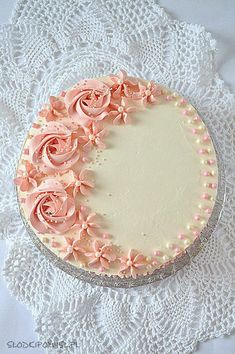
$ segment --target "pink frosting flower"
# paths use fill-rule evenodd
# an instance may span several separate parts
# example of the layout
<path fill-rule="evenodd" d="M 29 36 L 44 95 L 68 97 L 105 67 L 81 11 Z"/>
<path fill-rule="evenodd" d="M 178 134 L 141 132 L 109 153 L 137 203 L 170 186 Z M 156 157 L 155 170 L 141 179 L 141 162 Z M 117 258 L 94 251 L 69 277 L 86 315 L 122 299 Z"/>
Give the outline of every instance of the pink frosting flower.
<path fill-rule="evenodd" d="M 119 98 L 122 96 L 124 96 L 135 99 L 139 98 L 140 97 L 135 95 L 139 94 L 139 89 L 138 82 L 136 79 L 128 77 L 127 73 L 123 70 L 122 70 L 116 75 L 110 75 L 110 78 L 113 83 L 113 84 L 111 88 L 112 93 L 112 97 L 115 99 Z"/>
<path fill-rule="evenodd" d="M 127 257 L 121 257 L 120 259 L 121 263 L 120 268 L 120 272 L 126 275 L 129 274 L 134 278 L 136 278 L 138 271 L 146 265 L 146 257 L 143 255 L 131 249 L 129 252 Z"/>
<path fill-rule="evenodd" d="M 54 179 L 50 178 L 42 182 L 39 187 L 33 190 L 33 192 L 27 196 L 26 201 L 26 205 L 29 216 L 29 219 L 33 227 L 38 231 L 43 234 L 53 232 L 51 233 L 62 234 L 66 232 L 71 229 L 75 222 L 76 218 L 76 211 L 74 198 L 68 195 L 64 188 L 62 184 Z"/>
<path fill-rule="evenodd" d="M 75 197 L 78 192 L 85 196 L 89 195 L 90 192 L 93 187 L 94 189 L 94 185 L 89 179 L 89 171 L 85 169 L 84 169 L 77 175 L 72 171 L 70 171 L 71 177 L 71 182 L 69 182 L 68 188 L 66 188 L 67 191 L 72 189 L 73 196 Z"/>
<path fill-rule="evenodd" d="M 79 239 L 81 239 L 88 236 L 95 237 L 97 237 L 100 226 L 96 223 L 95 222 L 96 217 L 96 213 L 87 213 L 87 208 L 85 207 L 81 207 L 79 213 L 79 218 L 77 223 L 76 223 L 75 227 L 79 229 L 78 236 L 79 234 Z"/>
<path fill-rule="evenodd" d="M 84 254 L 85 250 L 80 246 L 80 241 L 73 238 L 71 238 L 65 237 L 66 242 L 66 246 L 62 249 L 62 252 L 66 252 L 66 254 L 63 258 L 63 260 L 68 260 L 72 258 L 76 260 L 74 261 L 79 261 L 80 257 Z"/>
<path fill-rule="evenodd" d="M 25 168 L 25 172 L 19 168 L 18 173 L 19 176 L 14 179 L 14 183 L 19 186 L 20 190 L 23 192 L 29 191 L 30 187 L 37 187 L 38 183 L 38 179 L 39 179 L 44 175 L 38 171 L 29 161 L 26 161 Z"/>
<path fill-rule="evenodd" d="M 103 119 L 108 115 L 107 108 L 109 105 L 111 96 L 109 87 L 101 81 L 94 79 L 80 81 L 77 86 L 71 90 L 67 91 L 65 98 L 65 103 L 70 117 L 78 121 L 82 125 L 89 125 L 93 121 L 98 121 Z"/>
<path fill-rule="evenodd" d="M 64 114 L 62 113 L 65 109 L 65 105 L 63 101 L 53 96 L 50 96 L 49 99 L 50 103 L 50 107 L 42 110 L 39 112 L 39 116 L 44 117 L 45 117 L 48 122 L 56 120 L 56 119 L 64 116 Z"/>
<path fill-rule="evenodd" d="M 116 255 L 112 247 L 112 246 L 104 244 L 95 240 L 94 240 L 92 245 L 92 249 L 91 252 L 86 252 L 85 254 L 86 256 L 91 258 L 90 262 L 88 264 L 89 267 L 93 267 L 96 268 L 101 267 L 100 271 L 104 270 L 101 268 L 108 269 L 109 269 L 110 265 L 110 263 L 116 260 Z"/>
<path fill-rule="evenodd" d="M 83 144 L 83 148 L 86 152 L 91 150 L 93 146 L 95 146 L 103 150 L 106 146 L 104 142 L 103 143 L 103 138 L 107 136 L 108 132 L 106 128 L 102 129 L 99 123 L 92 123 L 90 127 L 83 127 L 84 133 L 84 135 L 79 136 L 79 143 Z"/>
<path fill-rule="evenodd" d="M 134 106 L 130 106 L 122 97 L 120 104 L 115 103 L 111 103 L 110 106 L 109 118 L 114 118 L 113 123 L 115 125 L 119 124 L 122 122 L 126 123 L 124 124 L 128 124 L 131 122 L 130 113 L 136 111 L 136 109 Z"/>
<path fill-rule="evenodd" d="M 141 97 L 142 95 L 142 101 L 145 106 L 148 104 L 146 103 L 156 103 L 157 101 L 157 97 L 161 96 L 162 95 L 162 91 L 160 87 L 156 85 L 153 81 L 149 81 L 146 87 L 144 84 L 139 84 L 140 92 Z"/>
<path fill-rule="evenodd" d="M 67 170 L 77 162 L 79 158 L 80 154 L 78 147 L 78 140 L 77 133 L 70 130 L 63 124 L 58 122 L 50 122 L 46 125 L 46 129 L 41 133 L 34 136 L 31 140 L 29 144 L 29 155 L 33 164 L 38 164 L 41 170 L 46 173 L 50 173 Z"/>

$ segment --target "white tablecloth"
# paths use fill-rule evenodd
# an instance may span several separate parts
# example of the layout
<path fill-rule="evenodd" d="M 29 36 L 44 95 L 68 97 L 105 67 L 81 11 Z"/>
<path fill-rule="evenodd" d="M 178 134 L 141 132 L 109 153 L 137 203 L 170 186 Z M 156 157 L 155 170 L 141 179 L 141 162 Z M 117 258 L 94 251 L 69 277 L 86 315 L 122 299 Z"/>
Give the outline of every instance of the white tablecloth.
<path fill-rule="evenodd" d="M 234 24 L 235 0 L 199 0 L 195 1 L 181 0 L 176 1 L 172 0 L 160 0 L 159 4 L 177 18 L 188 22 L 201 24 L 214 35 L 212 36 L 217 40 L 218 54 L 218 68 L 223 78 L 231 87 L 235 92 L 235 77 L 234 73 L 235 63 L 235 37 Z M 12 341 L 26 341 L 24 342 L 37 341 L 37 337 L 34 332 L 35 328 L 31 315 L 27 309 L 10 296 L 3 280 L 0 277 L 0 354 L 6 354 L 13 353 L 20 354 L 24 353 L 37 354 L 43 354 L 45 350 L 39 349 L 7 349 L 7 342 Z M 235 334 L 225 338 L 214 339 L 200 345 L 196 354 L 216 354 L 220 353 L 229 354 L 234 354 L 235 350 Z M 9 21 L 15 0 L 0 0 L 0 24 L 5 23 Z M 0 240 L 0 266 L 2 267 L 6 250 L 5 242 Z"/>

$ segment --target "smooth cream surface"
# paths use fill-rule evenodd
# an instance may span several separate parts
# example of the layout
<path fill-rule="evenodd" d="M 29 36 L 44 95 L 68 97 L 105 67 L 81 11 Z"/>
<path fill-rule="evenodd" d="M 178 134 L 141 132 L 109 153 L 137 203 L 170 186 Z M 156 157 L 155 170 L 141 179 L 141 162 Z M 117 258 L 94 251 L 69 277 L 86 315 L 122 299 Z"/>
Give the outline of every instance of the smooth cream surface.
<path fill-rule="evenodd" d="M 197 152 L 195 138 L 185 125 L 180 109 L 176 109 L 173 104 L 164 103 L 134 114 L 132 125 L 109 126 L 110 134 L 107 140 L 107 148 L 98 154 L 97 160 L 89 165 L 95 174 L 95 191 L 89 196 L 87 204 L 94 210 L 104 216 L 105 228 L 112 236 L 113 243 L 120 245 L 126 253 L 132 247 L 139 249 L 145 254 L 152 255 L 153 249 L 165 247 L 167 242 L 174 242 L 178 232 L 185 232 L 186 227 L 191 221 L 196 210 L 203 188 L 202 183 L 200 157 Z"/>

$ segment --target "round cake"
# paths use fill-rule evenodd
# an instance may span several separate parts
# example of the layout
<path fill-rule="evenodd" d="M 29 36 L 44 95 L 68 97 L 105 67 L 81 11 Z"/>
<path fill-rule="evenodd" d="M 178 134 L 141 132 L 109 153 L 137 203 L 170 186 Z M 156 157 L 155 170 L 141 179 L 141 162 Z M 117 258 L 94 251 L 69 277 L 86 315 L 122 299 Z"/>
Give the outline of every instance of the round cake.
<path fill-rule="evenodd" d="M 199 238 L 211 215 L 216 200 L 218 181 L 218 168 L 216 152 L 206 126 L 193 106 L 177 93 L 151 81 L 130 77 L 123 70 L 117 74 L 94 79 L 84 79 L 71 88 L 49 98 L 49 103 L 45 104 L 31 128 L 24 145 L 15 178 L 22 215 L 26 223 L 43 248 L 47 249 L 62 263 L 91 274 L 118 278 L 139 278 L 158 272 L 185 255 L 188 248 Z"/>

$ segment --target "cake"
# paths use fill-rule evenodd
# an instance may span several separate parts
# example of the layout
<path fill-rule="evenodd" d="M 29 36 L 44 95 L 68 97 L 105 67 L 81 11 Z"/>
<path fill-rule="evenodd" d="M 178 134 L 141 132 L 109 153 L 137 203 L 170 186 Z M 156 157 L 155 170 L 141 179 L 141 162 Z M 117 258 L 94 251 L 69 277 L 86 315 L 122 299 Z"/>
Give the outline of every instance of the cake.
<path fill-rule="evenodd" d="M 49 102 L 43 106 L 30 130 L 25 142 L 19 162 L 15 182 L 22 216 L 40 243 L 62 262 L 78 269 L 101 276 L 124 278 L 138 278 L 155 273 L 171 264 L 184 255 L 187 250 L 199 237 L 208 222 L 216 200 L 218 180 L 218 167 L 216 153 L 208 130 L 195 108 L 178 94 L 159 84 L 137 78 L 129 77 L 125 71 L 121 71 L 116 75 L 82 80 L 69 89 L 49 98 Z"/>

